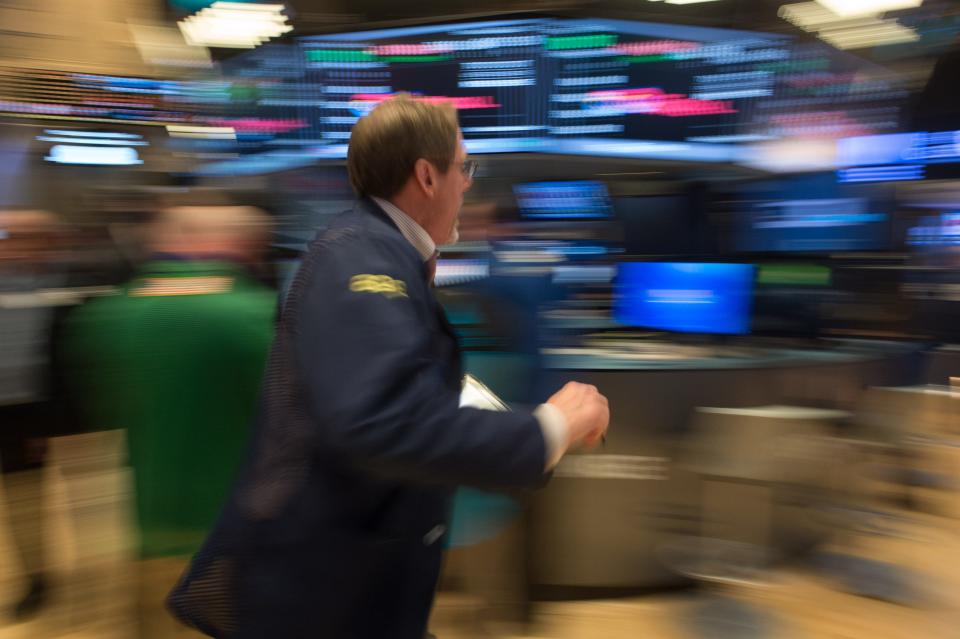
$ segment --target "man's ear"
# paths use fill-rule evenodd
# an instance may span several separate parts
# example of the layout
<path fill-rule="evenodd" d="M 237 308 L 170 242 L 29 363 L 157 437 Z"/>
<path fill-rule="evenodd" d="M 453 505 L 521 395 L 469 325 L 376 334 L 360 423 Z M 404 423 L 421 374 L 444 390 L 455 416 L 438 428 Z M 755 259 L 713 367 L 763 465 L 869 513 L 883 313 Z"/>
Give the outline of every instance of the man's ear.
<path fill-rule="evenodd" d="M 416 161 L 414 169 L 414 176 L 418 185 L 425 195 L 433 195 L 435 191 L 437 183 L 437 179 L 436 170 L 430 162 L 422 158 Z"/>

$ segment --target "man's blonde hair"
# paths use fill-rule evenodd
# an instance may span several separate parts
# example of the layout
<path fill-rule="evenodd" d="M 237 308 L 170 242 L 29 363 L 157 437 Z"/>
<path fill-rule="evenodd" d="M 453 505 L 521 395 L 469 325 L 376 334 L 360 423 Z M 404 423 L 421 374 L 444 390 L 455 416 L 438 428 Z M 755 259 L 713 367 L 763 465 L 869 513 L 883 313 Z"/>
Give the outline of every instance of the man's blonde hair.
<path fill-rule="evenodd" d="M 417 100 L 408 95 L 401 94 L 380 104 L 353 127 L 349 145 L 347 164 L 351 184 L 358 196 L 373 196 L 390 198 L 400 191 L 413 172 L 416 161 L 422 158 L 432 163 L 441 173 L 446 173 L 456 156 L 458 136 L 458 126 L 456 110 L 451 103 L 430 103 Z"/>

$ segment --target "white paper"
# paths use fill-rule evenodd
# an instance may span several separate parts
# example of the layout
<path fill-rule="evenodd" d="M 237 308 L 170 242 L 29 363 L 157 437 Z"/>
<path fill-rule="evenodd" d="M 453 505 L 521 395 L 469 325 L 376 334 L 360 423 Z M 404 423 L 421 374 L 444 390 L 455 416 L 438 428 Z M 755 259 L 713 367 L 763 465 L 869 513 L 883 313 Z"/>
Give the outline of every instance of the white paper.
<path fill-rule="evenodd" d="M 486 410 L 503 411 L 508 411 L 509 407 L 502 400 L 480 381 L 468 374 L 464 376 L 462 390 L 460 398 L 460 407 L 469 407 Z"/>

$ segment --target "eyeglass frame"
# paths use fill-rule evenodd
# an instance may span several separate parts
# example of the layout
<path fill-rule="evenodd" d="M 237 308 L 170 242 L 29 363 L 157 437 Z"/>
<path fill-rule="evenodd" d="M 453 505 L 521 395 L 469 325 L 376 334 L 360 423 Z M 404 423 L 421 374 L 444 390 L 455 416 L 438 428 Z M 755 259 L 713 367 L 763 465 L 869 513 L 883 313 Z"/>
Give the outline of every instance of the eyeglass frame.
<path fill-rule="evenodd" d="M 470 180 L 474 179 L 479 169 L 479 162 L 475 160 L 469 159 L 463 162 L 458 168 L 465 177 Z"/>

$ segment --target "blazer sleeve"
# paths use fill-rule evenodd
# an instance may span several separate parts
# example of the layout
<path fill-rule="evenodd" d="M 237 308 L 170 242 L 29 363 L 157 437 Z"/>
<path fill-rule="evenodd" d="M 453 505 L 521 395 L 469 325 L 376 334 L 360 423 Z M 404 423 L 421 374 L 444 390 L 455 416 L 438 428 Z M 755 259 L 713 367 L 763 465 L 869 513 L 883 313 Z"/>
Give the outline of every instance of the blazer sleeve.
<path fill-rule="evenodd" d="M 367 239 L 344 250 L 328 251 L 318 258 L 302 284 L 302 294 L 296 303 L 293 334 L 294 355 L 307 405 L 318 430 L 317 441 L 322 450 L 355 465 L 399 480 L 511 489 L 538 486 L 545 482 L 545 442 L 537 419 L 528 412 L 495 412 L 459 407 L 459 393 L 444 380 L 443 363 L 434 352 L 434 321 L 423 313 L 429 292 L 418 262 L 390 241 Z"/>

